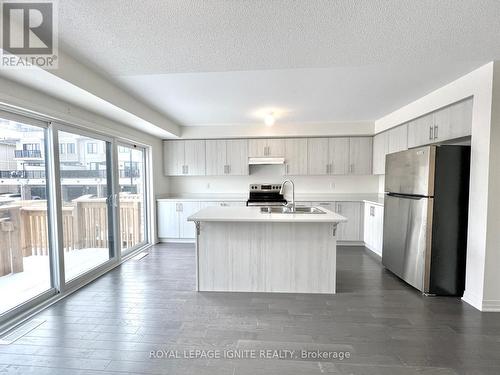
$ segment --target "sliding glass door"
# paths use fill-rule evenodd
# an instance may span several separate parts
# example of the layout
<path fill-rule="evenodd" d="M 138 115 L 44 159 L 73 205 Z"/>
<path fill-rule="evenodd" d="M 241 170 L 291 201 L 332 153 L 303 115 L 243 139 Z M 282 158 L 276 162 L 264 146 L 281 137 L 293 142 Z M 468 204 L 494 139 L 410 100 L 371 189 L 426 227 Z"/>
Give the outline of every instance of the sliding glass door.
<path fill-rule="evenodd" d="M 64 273 L 66 283 L 96 268 L 114 257 L 114 198 L 112 180 L 112 144 L 110 140 L 77 132 L 63 131 L 58 131 L 58 139 L 60 186 L 60 192 L 62 211 L 62 246 L 64 253 Z"/>
<path fill-rule="evenodd" d="M 118 145 L 119 188 L 120 189 L 119 198 L 120 241 L 122 254 L 128 253 L 141 246 L 146 244 L 147 239 L 146 212 L 146 170 L 145 166 L 146 162 L 146 150 L 136 145 L 122 144 Z"/>
<path fill-rule="evenodd" d="M 49 238 L 50 223 L 48 219 L 48 191 L 46 146 L 47 142 L 47 130 L 43 125 L 37 126 L 0 117 L 0 293 L 0 316 L 50 291 L 55 294 L 52 283 L 51 242 Z"/>
<path fill-rule="evenodd" d="M 148 231 L 146 148 L 71 126 L 54 123 L 42 119 L 0 110 L 0 329 L 7 322 L 59 293 L 63 294 L 81 286 L 119 263 L 123 254 L 129 254 L 147 244 L 149 238 Z"/>

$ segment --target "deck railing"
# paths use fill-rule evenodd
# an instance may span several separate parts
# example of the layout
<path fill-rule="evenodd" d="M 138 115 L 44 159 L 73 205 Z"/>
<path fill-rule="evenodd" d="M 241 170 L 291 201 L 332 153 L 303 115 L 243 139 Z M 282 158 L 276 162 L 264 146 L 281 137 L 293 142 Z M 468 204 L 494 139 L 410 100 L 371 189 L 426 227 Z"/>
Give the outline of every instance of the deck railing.
<path fill-rule="evenodd" d="M 2 170 L 0 173 L 0 179 L 45 179 L 46 175 L 44 170 Z M 61 178 L 73 179 L 94 178 L 107 178 L 106 170 L 60 170 Z M 123 177 L 131 177 L 129 176 L 120 176 Z M 124 171 L 120 171 L 121 174 Z"/>
<path fill-rule="evenodd" d="M 23 257 L 49 255 L 47 210 L 45 201 L 22 201 L 8 206 L 0 206 L 0 276 L 23 271 Z M 108 234 L 108 211 L 106 198 L 93 198 L 89 196 L 83 196 L 63 207 L 62 221 L 63 231 L 63 248 L 65 252 L 81 249 L 92 248 L 107 248 L 109 243 Z M 122 248 L 129 248 L 141 242 L 144 237 L 141 213 L 142 200 L 140 195 L 125 194 L 120 196 L 120 231 Z"/>

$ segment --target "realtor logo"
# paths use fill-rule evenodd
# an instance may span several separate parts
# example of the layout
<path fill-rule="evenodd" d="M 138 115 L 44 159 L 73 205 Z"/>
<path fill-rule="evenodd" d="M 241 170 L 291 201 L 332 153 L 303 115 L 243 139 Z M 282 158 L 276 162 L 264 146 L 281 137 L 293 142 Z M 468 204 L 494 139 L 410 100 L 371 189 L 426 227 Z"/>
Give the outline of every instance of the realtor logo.
<path fill-rule="evenodd" d="M 1 18 L 2 44 L 1 66 L 8 68 L 23 68 L 37 66 L 46 69 L 57 68 L 57 64 L 56 5 L 54 1 L 47 1 L 31 2 L 6 0 L 1 2 L 2 14 Z"/>

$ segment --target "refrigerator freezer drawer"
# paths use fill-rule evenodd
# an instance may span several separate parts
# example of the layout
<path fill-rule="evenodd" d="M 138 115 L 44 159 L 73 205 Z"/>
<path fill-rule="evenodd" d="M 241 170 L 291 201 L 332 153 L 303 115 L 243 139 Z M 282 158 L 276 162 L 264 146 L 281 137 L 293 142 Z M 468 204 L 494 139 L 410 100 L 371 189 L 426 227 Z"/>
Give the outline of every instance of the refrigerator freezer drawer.
<path fill-rule="evenodd" d="M 433 198 L 405 197 L 395 197 L 387 194 L 385 198 L 384 216 L 383 256 L 382 261 L 384 266 L 405 281 L 422 292 L 427 293 L 429 289 L 430 256 L 432 208 Z"/>

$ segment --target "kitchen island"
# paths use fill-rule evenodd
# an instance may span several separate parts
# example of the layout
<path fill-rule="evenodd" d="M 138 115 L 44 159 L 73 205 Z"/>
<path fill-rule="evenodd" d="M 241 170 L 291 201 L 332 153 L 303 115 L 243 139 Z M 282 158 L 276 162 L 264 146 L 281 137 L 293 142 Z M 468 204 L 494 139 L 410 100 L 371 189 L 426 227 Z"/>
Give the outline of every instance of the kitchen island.
<path fill-rule="evenodd" d="M 321 207 L 319 213 L 263 213 L 259 207 L 208 207 L 192 215 L 187 219 L 196 223 L 196 245 L 197 291 L 308 293 L 335 293 L 336 281 L 336 228 L 339 223 L 347 221 L 344 217 Z"/>

